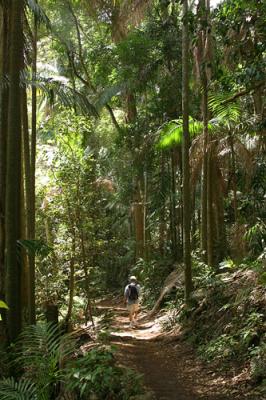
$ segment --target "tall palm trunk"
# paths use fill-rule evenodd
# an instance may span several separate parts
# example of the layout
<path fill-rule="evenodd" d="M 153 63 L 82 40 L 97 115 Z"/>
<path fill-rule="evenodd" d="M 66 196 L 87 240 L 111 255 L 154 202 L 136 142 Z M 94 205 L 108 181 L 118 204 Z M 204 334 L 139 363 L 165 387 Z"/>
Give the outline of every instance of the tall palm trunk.
<path fill-rule="evenodd" d="M 36 122 L 37 106 L 37 99 L 36 86 L 33 82 L 32 89 L 32 110 L 31 130 L 30 153 L 30 178 L 29 197 L 30 201 L 29 203 L 28 226 L 28 230 L 29 238 L 33 240 L 35 239 L 35 180 L 36 158 L 36 136 L 37 126 Z M 36 324 L 35 290 L 35 258 L 34 254 L 29 254 L 29 286 L 30 284 L 29 293 L 29 318 L 31 324 Z M 36 80 L 37 68 L 37 37 L 38 33 L 37 22 L 37 18 L 35 15 L 34 19 L 33 36 L 33 46 L 32 69 L 32 81 L 35 82 Z"/>
<path fill-rule="evenodd" d="M 208 109 L 207 104 L 208 100 L 207 93 L 207 81 L 203 86 L 202 108 L 203 120 L 203 132 L 204 136 L 203 153 L 202 179 L 201 186 L 201 248 L 203 255 L 203 261 L 207 263 L 207 203 L 208 199 L 207 188 L 207 183 L 208 161 L 208 156 L 207 152 L 208 142 L 208 121 L 207 117 Z"/>
<path fill-rule="evenodd" d="M 238 219 L 237 200 L 237 188 L 236 169 L 236 160 L 234 146 L 234 140 L 233 135 L 231 131 L 229 131 L 229 142 L 231 153 L 231 159 L 232 175 L 232 179 L 233 197 L 233 201 L 234 217 L 234 221 L 236 224 Z"/>
<path fill-rule="evenodd" d="M 220 183 L 219 185 L 221 173 L 216 162 L 213 169 L 214 178 L 217 183 L 216 187 L 214 191 L 214 198 L 216 217 L 216 225 L 217 247 L 217 252 L 216 259 L 217 263 L 221 262 L 225 257 L 227 253 L 227 249 L 226 232 L 224 216 L 224 196 L 222 186 Z"/>
<path fill-rule="evenodd" d="M 134 218 L 135 234 L 135 238 L 136 244 L 135 253 L 136 261 L 140 258 L 144 258 L 145 249 L 144 246 L 144 216 L 143 197 L 141 191 L 140 183 L 139 180 L 134 191 L 133 208 Z"/>
<path fill-rule="evenodd" d="M 213 206 L 213 172 L 212 167 L 213 167 L 211 150 L 208 151 L 207 166 L 207 260 L 208 264 L 210 267 L 214 266 L 214 229 Z"/>
<path fill-rule="evenodd" d="M 171 236 L 171 240 L 172 256 L 175 261 L 177 260 L 177 243 L 176 222 L 176 178 L 175 180 L 176 173 L 176 169 L 173 150 L 171 152 L 170 162 L 171 186 L 170 207 L 170 222 Z"/>
<path fill-rule="evenodd" d="M 20 210 L 21 188 L 21 133 L 20 74 L 23 63 L 23 32 L 22 28 L 23 0 L 17 0 L 11 2 L 11 19 L 10 52 L 10 92 L 8 112 L 7 162 L 6 189 L 6 258 L 7 274 L 6 278 L 7 302 L 9 306 L 8 319 L 8 330 L 9 340 L 12 341 L 18 336 L 21 330 L 21 301 L 20 297 L 21 279 L 21 267 L 18 252 L 17 241 L 20 237 Z"/>
<path fill-rule="evenodd" d="M 161 186 L 160 190 L 162 198 L 159 227 L 159 251 L 162 257 L 163 256 L 164 256 L 165 251 L 166 227 L 166 214 L 165 201 L 163 195 L 163 194 L 165 190 L 165 156 L 163 151 L 161 154 L 160 176 L 161 182 Z"/>
<path fill-rule="evenodd" d="M 30 159 L 29 136 L 28 118 L 27 99 L 27 95 L 26 88 L 23 87 L 21 90 L 21 102 L 22 124 L 22 166 L 21 189 L 21 237 L 29 240 L 29 226 L 28 222 L 29 218 L 30 196 Z M 30 298 L 29 294 L 30 290 L 29 273 L 29 255 L 22 249 L 22 258 L 23 262 L 22 267 L 22 279 L 23 307 L 23 311 L 26 311 L 24 319 L 26 323 L 29 323 L 29 308 Z"/>
<path fill-rule="evenodd" d="M 8 118 L 7 120 L 8 112 L 8 101 L 9 89 L 7 85 L 0 85 L 0 299 L 5 299 L 5 225 L 5 207 L 6 185 L 6 156 L 7 136 Z M 0 79 L 3 83 L 4 78 L 8 73 L 9 66 L 8 59 L 8 45 L 9 23 L 9 14 L 8 3 L 2 2 L 0 6 Z M 3 322 L 0 326 L 0 333 L 1 339 L 6 340 L 6 334 Z M 4 319 L 5 321 L 5 314 Z"/>
<path fill-rule="evenodd" d="M 182 39 L 182 102 L 183 124 L 182 158 L 183 164 L 183 232 L 184 243 L 183 249 L 185 268 L 185 298 L 186 302 L 189 302 L 191 296 L 192 288 L 191 253 L 190 232 L 191 223 L 190 204 L 191 200 L 190 195 L 190 176 L 189 153 L 189 144 L 190 140 L 189 135 L 189 41 L 188 18 L 188 0 L 183 0 L 183 16 Z"/>

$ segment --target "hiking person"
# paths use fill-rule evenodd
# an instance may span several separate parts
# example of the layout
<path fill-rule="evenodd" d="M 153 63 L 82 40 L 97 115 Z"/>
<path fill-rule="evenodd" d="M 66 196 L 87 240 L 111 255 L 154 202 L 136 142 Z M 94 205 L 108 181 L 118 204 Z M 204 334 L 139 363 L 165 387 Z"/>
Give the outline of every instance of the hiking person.
<path fill-rule="evenodd" d="M 134 326 L 137 320 L 137 316 L 139 309 L 139 304 L 140 286 L 137 282 L 137 278 L 135 276 L 131 276 L 129 279 L 129 283 L 125 288 L 124 294 L 126 305 L 127 303 L 127 309 L 129 313 L 130 327 Z"/>

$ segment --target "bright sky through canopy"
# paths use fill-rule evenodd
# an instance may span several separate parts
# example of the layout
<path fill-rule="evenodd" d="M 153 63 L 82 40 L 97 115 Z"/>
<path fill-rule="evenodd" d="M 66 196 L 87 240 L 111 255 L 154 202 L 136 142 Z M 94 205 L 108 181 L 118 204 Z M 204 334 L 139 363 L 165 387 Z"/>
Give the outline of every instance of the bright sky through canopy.
<path fill-rule="evenodd" d="M 213 8 L 217 6 L 218 4 L 222 2 L 222 0 L 211 0 L 210 3 L 211 7 L 213 7 Z"/>

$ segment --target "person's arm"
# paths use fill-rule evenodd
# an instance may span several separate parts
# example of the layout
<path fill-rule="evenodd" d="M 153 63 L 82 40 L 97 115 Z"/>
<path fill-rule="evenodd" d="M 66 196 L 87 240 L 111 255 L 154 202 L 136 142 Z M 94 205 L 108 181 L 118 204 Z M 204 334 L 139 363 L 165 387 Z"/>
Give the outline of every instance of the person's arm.
<path fill-rule="evenodd" d="M 124 301 L 126 305 L 128 298 L 128 284 L 125 288 L 124 293 Z"/>

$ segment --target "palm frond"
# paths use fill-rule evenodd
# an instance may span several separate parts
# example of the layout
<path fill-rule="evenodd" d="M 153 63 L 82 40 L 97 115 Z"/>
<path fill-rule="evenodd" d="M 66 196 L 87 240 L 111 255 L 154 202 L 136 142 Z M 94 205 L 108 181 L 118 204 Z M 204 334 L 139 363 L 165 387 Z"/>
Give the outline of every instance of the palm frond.
<path fill-rule="evenodd" d="M 122 93 L 126 90 L 127 86 L 126 82 L 122 82 L 107 88 L 102 91 L 99 95 L 97 99 L 95 105 L 95 107 L 99 112 L 112 98 L 113 97 Z"/>
<path fill-rule="evenodd" d="M 47 96 L 50 101 L 50 103 L 54 105 L 57 101 L 63 105 L 68 108 L 74 108 L 82 114 L 86 116 L 90 116 L 97 117 L 99 116 L 97 109 L 95 107 L 90 101 L 87 95 L 82 93 L 75 89 L 65 83 L 65 79 L 60 79 L 60 77 L 54 78 L 46 78 L 39 76 L 36 81 L 31 81 L 26 78 L 26 85 L 34 85 L 38 88 Z"/>
<path fill-rule="evenodd" d="M 50 398 L 55 384 L 59 376 L 59 371 L 58 367 L 64 359 L 69 357 L 73 352 L 75 348 L 75 339 L 71 334 L 62 335 L 58 326 L 52 323 L 44 323 L 26 327 L 20 336 L 18 342 L 18 348 L 16 355 L 15 362 L 20 365 L 24 370 L 24 376 L 34 382 L 37 388 L 38 398 L 42 400 L 45 399 Z"/>
<path fill-rule="evenodd" d="M 37 389 L 35 385 L 31 380 L 27 379 L 21 379 L 17 381 L 12 377 L 0 380 L 0 400 L 34 400 L 38 398 L 37 393 Z"/>
<path fill-rule="evenodd" d="M 56 364 L 61 357 L 65 357 L 73 352 L 73 337 L 70 335 L 62 335 L 58 326 L 52 323 L 44 323 L 26 327 L 20 336 L 19 343 L 22 350 L 18 354 L 24 366 L 31 365 L 36 362 L 36 368 L 38 368 L 38 362 L 42 359 L 42 364 L 46 362 L 48 363 L 53 359 L 55 359 Z"/>
<path fill-rule="evenodd" d="M 48 17 L 42 7 L 38 4 L 36 0 L 26 0 L 26 4 L 28 8 L 33 14 L 37 20 L 39 24 L 44 24 L 48 30 L 51 30 L 52 26 L 50 19 Z"/>
<path fill-rule="evenodd" d="M 40 240 L 32 240 L 34 239 L 29 240 L 25 239 L 18 240 L 18 245 L 20 246 L 30 254 L 34 254 L 39 255 L 45 257 L 54 250 L 53 249 L 53 248 L 49 246 L 44 242 Z"/>
<path fill-rule="evenodd" d="M 159 141 L 158 148 L 169 148 L 177 144 L 182 143 L 183 131 L 183 123 L 182 118 L 170 121 L 163 126 L 159 131 L 161 137 Z M 193 138 L 202 133 L 203 129 L 203 123 L 194 119 L 190 117 L 189 122 L 189 129 L 190 137 Z M 213 131 L 214 127 L 214 123 L 210 122 L 208 126 L 209 131 Z"/>
<path fill-rule="evenodd" d="M 229 103 L 225 102 L 227 101 L 225 100 L 233 95 L 230 93 L 214 93 L 216 94 L 210 93 L 209 96 L 209 100 L 208 104 L 209 108 L 212 112 L 218 123 L 227 124 L 231 122 L 236 122 L 239 120 L 240 112 L 240 107 L 238 103 L 237 102 Z"/>

